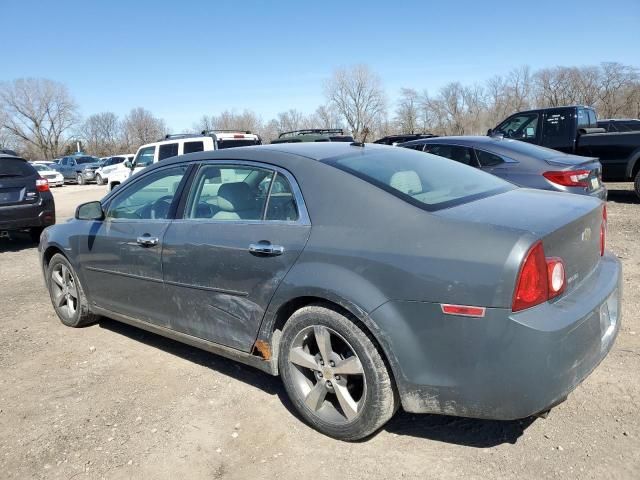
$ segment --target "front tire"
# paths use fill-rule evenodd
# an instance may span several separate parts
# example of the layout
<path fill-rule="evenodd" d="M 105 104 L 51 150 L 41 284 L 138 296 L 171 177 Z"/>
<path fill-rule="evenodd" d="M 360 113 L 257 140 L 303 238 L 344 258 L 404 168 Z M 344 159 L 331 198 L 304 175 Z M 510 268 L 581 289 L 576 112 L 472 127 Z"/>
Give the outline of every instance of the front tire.
<path fill-rule="evenodd" d="M 99 173 L 96 177 L 96 183 L 99 185 L 104 185 L 106 183 L 102 178 L 100 174 Z"/>
<path fill-rule="evenodd" d="M 640 168 L 636 174 L 634 181 L 634 189 L 636 194 L 640 199 Z"/>
<path fill-rule="evenodd" d="M 311 305 L 296 311 L 285 325 L 280 345 L 279 368 L 286 391 L 297 410 L 310 426 L 324 434 L 338 439 L 350 441 L 361 439 L 375 432 L 393 416 L 399 405 L 396 389 L 388 369 L 371 337 L 351 319 L 332 309 L 318 305 Z"/>
<path fill-rule="evenodd" d="M 96 322 L 99 317 L 90 312 L 87 299 L 81 284 L 70 262 L 62 254 L 55 254 L 50 261 L 47 270 L 47 285 L 52 303 L 57 315 L 63 324 L 70 327 L 80 327 Z"/>
<path fill-rule="evenodd" d="M 76 181 L 78 185 L 83 185 L 85 184 L 85 180 L 82 174 L 77 174 Z"/>

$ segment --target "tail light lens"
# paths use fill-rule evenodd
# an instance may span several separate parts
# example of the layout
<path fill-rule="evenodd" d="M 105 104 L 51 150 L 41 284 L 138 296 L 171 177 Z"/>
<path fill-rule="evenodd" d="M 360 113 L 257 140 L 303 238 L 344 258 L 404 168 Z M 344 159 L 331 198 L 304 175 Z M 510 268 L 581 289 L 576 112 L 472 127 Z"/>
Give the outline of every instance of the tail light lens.
<path fill-rule="evenodd" d="M 600 232 L 600 255 L 603 256 L 605 251 L 606 242 L 607 222 L 608 217 L 607 216 L 607 210 L 606 203 L 603 207 L 603 214 Z"/>
<path fill-rule="evenodd" d="M 42 192 L 49 191 L 49 186 L 48 181 L 47 179 L 39 178 L 40 179 L 36 179 L 36 189 L 38 192 Z"/>
<path fill-rule="evenodd" d="M 542 242 L 538 241 L 528 252 L 522 265 L 516 284 L 512 307 L 513 312 L 520 311 L 542 303 L 558 296 L 565 290 L 566 286 L 565 268 L 562 259 L 555 257 L 545 258 Z"/>
<path fill-rule="evenodd" d="M 588 179 L 590 174 L 590 170 L 571 170 L 569 171 L 548 171 L 543 173 L 544 177 L 551 182 L 562 186 L 575 187 L 588 187 Z"/>

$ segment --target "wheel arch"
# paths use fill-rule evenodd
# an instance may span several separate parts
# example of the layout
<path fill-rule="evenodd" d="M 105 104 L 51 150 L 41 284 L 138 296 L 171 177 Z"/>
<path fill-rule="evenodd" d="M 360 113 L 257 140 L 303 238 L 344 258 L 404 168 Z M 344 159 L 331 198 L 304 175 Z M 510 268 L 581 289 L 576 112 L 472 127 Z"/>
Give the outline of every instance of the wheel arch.
<path fill-rule="evenodd" d="M 397 367 L 397 361 L 395 355 L 386 347 L 386 343 L 380 338 L 383 334 L 364 309 L 358 305 L 332 292 L 326 291 L 316 291 L 289 297 L 275 307 L 271 305 L 263 321 L 256 341 L 253 348 L 253 353 L 264 357 L 267 356 L 272 366 L 273 375 L 279 375 L 278 364 L 280 341 L 283 329 L 290 317 L 298 310 L 307 306 L 314 305 L 322 306 L 333 310 L 343 315 L 359 326 L 376 347 L 387 367 L 394 383 L 400 373 Z"/>
<path fill-rule="evenodd" d="M 628 179 L 634 180 L 636 176 L 640 170 L 640 148 L 638 148 L 630 154 L 627 166 L 627 170 L 626 175 Z"/>

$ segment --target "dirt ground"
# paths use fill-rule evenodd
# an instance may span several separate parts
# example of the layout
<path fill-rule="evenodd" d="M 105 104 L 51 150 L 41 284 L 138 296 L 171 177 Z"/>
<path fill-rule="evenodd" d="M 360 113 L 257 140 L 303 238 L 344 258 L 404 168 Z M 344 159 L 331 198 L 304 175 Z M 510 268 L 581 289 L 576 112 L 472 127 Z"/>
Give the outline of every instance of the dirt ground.
<path fill-rule="evenodd" d="M 35 247 L 24 237 L 0 240 L 0 477 L 6 479 L 41 478 L 187 479 L 336 478 L 344 479 L 447 478 L 626 478 L 640 478 L 640 298 L 640 204 L 631 191 L 631 184 L 609 184 L 609 246 L 624 262 L 623 325 L 613 350 L 598 369 L 546 419 L 500 422 L 400 413 L 381 431 L 366 441 L 351 444 L 332 440 L 307 427 L 294 414 L 279 380 L 250 368 L 149 333 L 108 320 L 83 329 L 66 328 L 57 320 L 44 287 Z M 55 190 L 59 223 L 71 216 L 76 204 L 103 196 L 104 186 L 67 186 Z"/>

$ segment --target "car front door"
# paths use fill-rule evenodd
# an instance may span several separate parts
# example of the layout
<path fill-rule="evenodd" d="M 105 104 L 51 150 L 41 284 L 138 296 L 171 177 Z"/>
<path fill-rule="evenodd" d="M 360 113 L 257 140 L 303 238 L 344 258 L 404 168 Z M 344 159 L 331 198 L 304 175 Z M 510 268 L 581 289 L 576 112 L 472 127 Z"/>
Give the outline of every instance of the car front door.
<path fill-rule="evenodd" d="M 194 178 L 182 218 L 171 223 L 165 235 L 163 253 L 163 273 L 168 297 L 174 300 L 171 306 L 172 328 L 187 334 L 248 352 L 255 339 L 261 320 L 274 292 L 305 246 L 310 232 L 310 221 L 296 182 L 290 173 L 275 167 L 249 162 L 212 162 L 201 165 Z"/>
<path fill-rule="evenodd" d="M 92 301 L 98 306 L 117 313 L 165 326 L 169 323 L 166 304 L 168 300 L 164 291 L 161 260 L 164 234 L 171 221 L 188 167 L 183 164 L 156 170 L 144 175 L 115 194 L 104 204 L 105 220 L 94 222 L 86 236 L 79 238 L 79 260 Z"/>
<path fill-rule="evenodd" d="M 59 170 L 60 172 L 63 176 L 65 180 L 69 178 L 70 163 L 71 159 L 70 157 L 65 157 L 61 160 Z"/>

